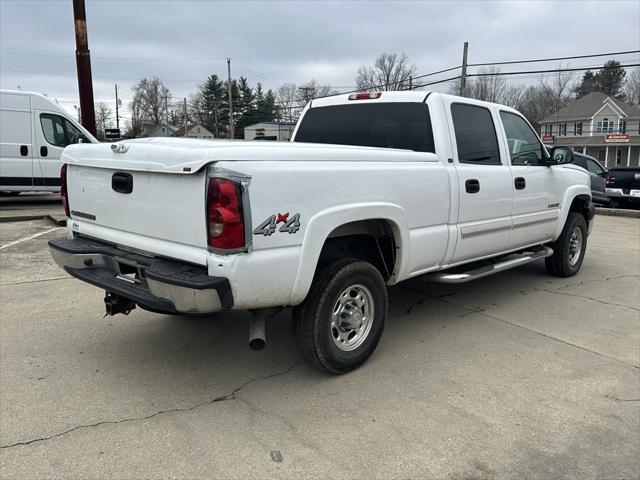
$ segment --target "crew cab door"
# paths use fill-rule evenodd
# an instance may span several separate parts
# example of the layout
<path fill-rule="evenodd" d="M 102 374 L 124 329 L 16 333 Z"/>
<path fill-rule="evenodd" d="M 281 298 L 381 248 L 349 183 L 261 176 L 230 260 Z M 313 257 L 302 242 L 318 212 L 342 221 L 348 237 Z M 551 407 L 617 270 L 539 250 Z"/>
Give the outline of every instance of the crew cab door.
<path fill-rule="evenodd" d="M 512 217 L 513 223 L 508 245 L 510 250 L 547 241 L 553 237 L 559 220 L 561 196 L 563 192 L 560 167 L 547 166 L 546 153 L 542 144 L 528 122 L 519 114 L 501 110 L 500 115 L 510 158 L 511 166 L 513 205 Z"/>
<path fill-rule="evenodd" d="M 457 237 L 453 257 L 446 263 L 453 264 L 502 252 L 506 249 L 511 228 L 511 213 L 513 200 L 511 175 L 506 159 L 506 153 L 503 142 L 499 142 L 496 126 L 497 112 L 483 105 L 445 101 L 450 114 L 450 128 L 455 138 L 452 143 L 453 159 L 457 174 L 459 201 L 458 200 Z"/>
<path fill-rule="evenodd" d="M 60 187 L 61 152 L 66 146 L 73 143 L 77 143 L 81 140 L 85 142 L 89 141 L 84 134 L 67 119 L 58 113 L 35 110 L 34 126 L 36 142 L 36 149 L 33 156 L 38 160 L 34 163 L 33 186 L 50 187 Z"/>

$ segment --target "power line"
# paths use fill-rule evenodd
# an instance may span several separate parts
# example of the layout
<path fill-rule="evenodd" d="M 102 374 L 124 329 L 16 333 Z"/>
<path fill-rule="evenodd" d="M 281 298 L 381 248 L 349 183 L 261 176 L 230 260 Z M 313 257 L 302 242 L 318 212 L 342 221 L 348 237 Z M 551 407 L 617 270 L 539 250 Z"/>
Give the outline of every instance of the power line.
<path fill-rule="evenodd" d="M 513 72 L 492 72 L 482 73 L 468 74 L 467 77 L 503 76 L 514 75 L 528 74 L 545 73 L 553 73 L 575 71 L 583 71 L 590 70 L 594 67 L 578 67 L 574 68 L 551 69 L 547 70 L 536 70 Z M 629 64 L 619 65 L 608 67 L 600 67 L 600 69 L 605 69 L 626 68 L 640 66 L 640 63 L 633 64 Z"/>
<path fill-rule="evenodd" d="M 549 58 L 535 59 L 523 60 L 507 61 L 488 63 L 473 63 L 467 65 L 476 67 L 481 66 L 485 66 L 502 65 L 524 63 L 534 63 L 554 61 L 588 58 L 622 55 L 631 54 L 640 52 L 640 50 L 630 50 L 632 51 L 611 52 L 607 53 L 583 55 L 562 57 Z"/>

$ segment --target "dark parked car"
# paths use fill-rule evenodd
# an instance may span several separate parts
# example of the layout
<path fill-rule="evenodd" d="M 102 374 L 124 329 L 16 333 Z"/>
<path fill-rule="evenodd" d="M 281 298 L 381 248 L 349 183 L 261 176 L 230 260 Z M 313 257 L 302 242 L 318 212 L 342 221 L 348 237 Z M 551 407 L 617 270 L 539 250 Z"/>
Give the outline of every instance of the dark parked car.
<path fill-rule="evenodd" d="M 609 199 L 609 206 L 613 208 L 626 207 L 640 209 L 640 166 L 628 166 L 630 167 L 615 166 L 610 169 L 607 176 L 606 193 Z"/>
<path fill-rule="evenodd" d="M 590 176 L 591 180 L 592 199 L 594 203 L 603 204 L 601 205 L 607 204 L 609 200 L 606 194 L 606 186 L 607 170 L 594 158 L 590 156 L 574 152 L 573 153 L 573 160 L 570 162 L 587 170 Z"/>

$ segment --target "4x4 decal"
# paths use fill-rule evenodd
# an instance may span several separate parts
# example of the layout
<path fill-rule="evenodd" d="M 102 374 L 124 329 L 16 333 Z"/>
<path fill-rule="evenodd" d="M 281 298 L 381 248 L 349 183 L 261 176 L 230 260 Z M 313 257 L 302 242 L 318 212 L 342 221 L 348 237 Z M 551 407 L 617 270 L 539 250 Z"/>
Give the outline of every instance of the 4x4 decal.
<path fill-rule="evenodd" d="M 283 214 L 279 213 L 272 215 L 259 225 L 253 232 L 254 235 L 258 235 L 271 236 L 276 230 L 278 224 L 282 223 L 283 225 L 279 228 L 279 232 L 294 234 L 300 229 L 300 215 L 298 212 L 289 219 L 289 211 Z"/>

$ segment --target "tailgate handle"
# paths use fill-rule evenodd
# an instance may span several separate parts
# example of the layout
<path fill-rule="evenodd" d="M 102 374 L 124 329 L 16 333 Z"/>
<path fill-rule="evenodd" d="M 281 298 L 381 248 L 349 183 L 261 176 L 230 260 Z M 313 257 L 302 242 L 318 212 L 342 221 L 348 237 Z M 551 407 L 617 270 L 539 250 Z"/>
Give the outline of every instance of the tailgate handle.
<path fill-rule="evenodd" d="M 112 177 L 112 189 L 117 192 L 125 194 L 131 193 L 133 188 L 133 179 L 131 174 L 119 172 L 115 172 Z"/>

